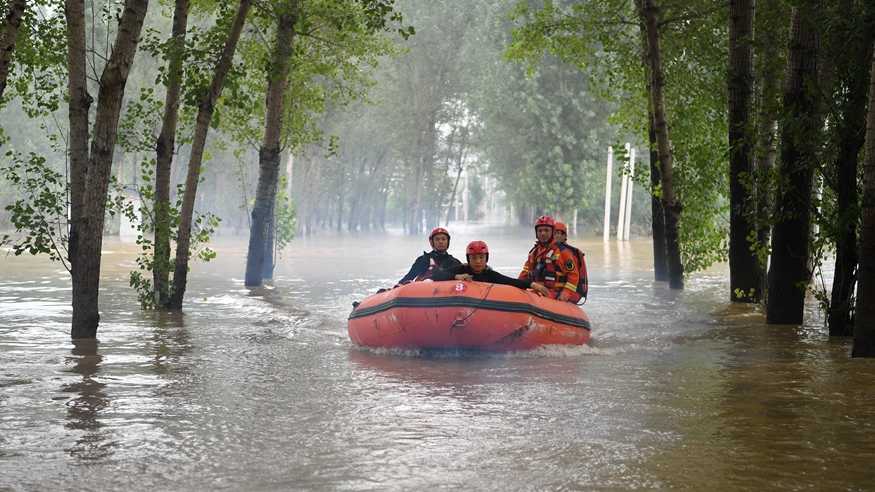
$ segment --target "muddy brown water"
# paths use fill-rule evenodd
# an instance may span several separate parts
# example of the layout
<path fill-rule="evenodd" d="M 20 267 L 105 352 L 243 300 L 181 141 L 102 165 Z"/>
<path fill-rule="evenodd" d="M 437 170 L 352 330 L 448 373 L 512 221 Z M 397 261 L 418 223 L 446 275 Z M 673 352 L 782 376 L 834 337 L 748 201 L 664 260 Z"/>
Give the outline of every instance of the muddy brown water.
<path fill-rule="evenodd" d="M 279 263 L 274 288 L 249 291 L 242 284 L 246 240 L 221 239 L 215 263 L 194 265 L 183 315 L 142 312 L 126 280 L 134 265 L 135 245 L 110 239 L 105 243 L 99 344 L 69 341 L 69 280 L 65 270 L 43 258 L 0 256 L 0 490 L 411 490 L 441 488 L 478 490 L 623 489 L 760 490 L 764 489 L 875 490 L 875 361 L 848 359 L 849 341 L 826 337 L 821 314 L 810 304 L 805 326 L 767 326 L 759 309 L 726 303 L 728 284 L 725 266 L 691 276 L 683 293 L 652 282 L 650 242 L 577 241 L 587 253 L 591 277 L 591 299 L 585 307 L 594 325 L 591 346 L 498 355 L 452 352 L 376 352 L 355 348 L 345 334 L 351 302 L 400 278 L 426 241 L 393 235 L 296 239 Z M 459 254 L 468 240 L 487 239 L 491 250 L 490 264 L 503 273 L 516 275 L 532 240 L 525 234 L 458 226 L 450 250 Z"/>

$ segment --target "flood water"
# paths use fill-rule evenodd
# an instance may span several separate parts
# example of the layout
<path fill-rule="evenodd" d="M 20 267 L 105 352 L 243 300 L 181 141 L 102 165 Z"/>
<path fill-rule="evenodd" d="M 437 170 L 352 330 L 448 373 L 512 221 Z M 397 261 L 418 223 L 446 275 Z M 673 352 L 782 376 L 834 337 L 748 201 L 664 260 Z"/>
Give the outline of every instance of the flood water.
<path fill-rule="evenodd" d="M 591 346 L 509 354 L 375 352 L 355 348 L 345 333 L 351 302 L 399 279 L 427 242 L 394 234 L 387 237 L 321 237 L 295 240 L 279 263 L 273 288 L 250 291 L 242 286 L 245 240 L 219 239 L 217 261 L 193 267 L 183 316 L 141 312 L 126 277 L 134 265 L 135 245 L 108 239 L 105 244 L 99 345 L 69 341 L 69 277 L 61 267 L 43 258 L 0 256 L 0 490 L 265 490 L 269 489 L 422 490 L 437 488 L 478 490 L 627 489 L 759 490 L 763 489 L 872 490 L 875 483 L 875 361 L 849 359 L 850 340 L 830 340 L 813 305 L 805 326 L 767 326 L 759 309 L 727 303 L 728 279 L 725 266 L 692 276 L 681 293 L 652 282 L 650 242 L 577 241 L 587 254 L 591 280 L 590 299 L 585 308 L 594 326 Z M 450 250 L 460 257 L 467 240 L 486 239 L 491 249 L 490 264 L 502 273 L 516 275 L 533 240 L 527 234 L 502 234 L 496 229 L 458 228 Z"/>

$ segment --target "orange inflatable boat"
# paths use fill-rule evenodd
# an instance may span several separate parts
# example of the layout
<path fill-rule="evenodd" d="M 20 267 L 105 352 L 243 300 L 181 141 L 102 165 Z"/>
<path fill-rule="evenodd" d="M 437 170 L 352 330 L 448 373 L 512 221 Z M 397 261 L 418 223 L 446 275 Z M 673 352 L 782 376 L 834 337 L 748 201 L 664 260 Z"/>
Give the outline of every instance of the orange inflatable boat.
<path fill-rule="evenodd" d="M 359 345 L 369 347 L 442 349 L 448 348 L 499 351 L 525 350 L 547 345 L 579 345 L 587 343 L 590 337 L 590 323 L 585 313 L 574 304 L 553 300 L 512 286 L 456 280 L 439 282 L 416 282 L 368 297 L 355 307 L 348 319 L 348 330 L 351 340 Z"/>

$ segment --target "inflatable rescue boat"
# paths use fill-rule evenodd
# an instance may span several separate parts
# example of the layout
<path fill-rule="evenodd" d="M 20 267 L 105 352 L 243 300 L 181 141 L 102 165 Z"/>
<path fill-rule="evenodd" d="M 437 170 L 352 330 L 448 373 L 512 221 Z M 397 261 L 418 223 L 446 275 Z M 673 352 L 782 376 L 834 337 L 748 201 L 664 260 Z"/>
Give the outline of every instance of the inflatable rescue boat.
<path fill-rule="evenodd" d="M 367 297 L 353 309 L 348 320 L 348 332 L 352 341 L 361 346 L 390 348 L 471 349 L 493 351 L 508 351 L 525 350 L 547 345 L 583 345 L 590 339 L 590 321 L 584 312 L 574 304 L 542 297 L 533 292 L 506 285 L 454 280 L 438 282 L 416 282 Z"/>

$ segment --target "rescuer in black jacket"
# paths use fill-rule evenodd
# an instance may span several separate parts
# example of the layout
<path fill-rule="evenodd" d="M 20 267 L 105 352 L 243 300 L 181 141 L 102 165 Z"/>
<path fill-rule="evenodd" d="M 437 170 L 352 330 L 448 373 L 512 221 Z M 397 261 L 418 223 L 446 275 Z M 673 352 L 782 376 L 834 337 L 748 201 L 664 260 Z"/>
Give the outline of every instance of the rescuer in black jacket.
<path fill-rule="evenodd" d="M 432 230 L 429 236 L 429 241 L 432 248 L 432 252 L 425 252 L 415 260 L 409 271 L 396 285 L 401 285 L 415 281 L 420 281 L 428 279 L 432 279 L 434 274 L 461 265 L 461 262 L 448 253 L 450 238 L 449 232 L 443 228 L 439 227 Z"/>
<path fill-rule="evenodd" d="M 549 290 L 542 284 L 525 279 L 517 279 L 506 276 L 488 267 L 488 247 L 484 241 L 474 241 L 468 244 L 466 251 L 467 264 L 459 265 L 448 270 L 436 271 L 432 277 L 433 281 L 450 280 L 469 280 L 515 286 L 521 289 L 526 289 L 530 288 L 542 295 L 549 295 Z"/>

